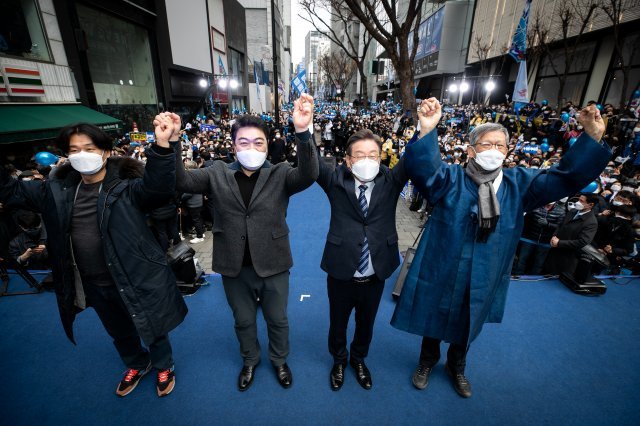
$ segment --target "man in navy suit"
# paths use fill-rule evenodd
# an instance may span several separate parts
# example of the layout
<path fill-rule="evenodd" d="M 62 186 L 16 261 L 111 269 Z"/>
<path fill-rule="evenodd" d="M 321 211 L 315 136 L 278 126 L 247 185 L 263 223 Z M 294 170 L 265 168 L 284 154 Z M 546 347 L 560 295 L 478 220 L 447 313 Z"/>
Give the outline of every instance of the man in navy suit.
<path fill-rule="evenodd" d="M 395 223 L 396 206 L 399 195 L 407 180 L 403 159 L 392 169 L 380 164 L 382 140 L 368 129 L 362 129 L 351 136 L 347 142 L 345 163 L 334 169 L 319 160 L 320 172 L 317 181 L 326 193 L 331 204 L 331 221 L 321 264 L 322 269 L 328 274 L 327 284 L 330 307 L 330 326 L 328 340 L 329 351 L 335 361 L 330 374 L 331 389 L 336 391 L 342 388 L 348 356 L 346 332 L 351 311 L 355 309 L 356 328 L 351 345 L 350 364 L 355 370 L 358 383 L 365 389 L 372 389 L 371 375 L 364 361 L 367 355 L 372 338 L 373 328 L 385 281 L 399 265 L 398 240 Z"/>

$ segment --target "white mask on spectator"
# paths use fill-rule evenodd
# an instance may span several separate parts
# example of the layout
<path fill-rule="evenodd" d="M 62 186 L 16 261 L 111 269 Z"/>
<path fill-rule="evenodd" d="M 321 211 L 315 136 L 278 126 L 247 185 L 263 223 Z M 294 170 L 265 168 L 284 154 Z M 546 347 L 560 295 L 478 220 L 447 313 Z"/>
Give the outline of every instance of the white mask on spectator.
<path fill-rule="evenodd" d="M 263 165 L 265 161 L 267 156 L 266 152 L 257 151 L 256 149 L 248 149 L 250 150 L 237 151 L 236 154 L 238 160 L 242 166 L 246 169 L 251 171 L 259 169 Z"/>
<path fill-rule="evenodd" d="M 82 174 L 87 175 L 92 175 L 97 173 L 101 170 L 105 163 L 107 159 L 103 159 L 104 151 L 103 154 L 90 153 L 82 151 L 81 152 L 69 155 L 68 158 L 73 168 Z"/>
<path fill-rule="evenodd" d="M 611 190 L 615 192 L 619 191 L 621 190 L 621 186 L 619 185 L 612 185 Z"/>
<path fill-rule="evenodd" d="M 584 205 L 579 201 L 578 201 L 574 203 L 573 208 L 574 209 L 578 211 L 582 211 L 584 209 Z"/>
<path fill-rule="evenodd" d="M 380 165 L 378 161 L 371 160 L 371 159 L 366 158 L 352 164 L 351 169 L 353 174 L 359 181 L 364 182 L 368 182 L 374 179 L 378 174 Z"/>
<path fill-rule="evenodd" d="M 476 151 L 475 162 L 486 171 L 491 171 L 495 170 L 503 165 L 506 155 L 502 153 L 496 149 L 488 149 L 490 150 L 479 152 Z"/>

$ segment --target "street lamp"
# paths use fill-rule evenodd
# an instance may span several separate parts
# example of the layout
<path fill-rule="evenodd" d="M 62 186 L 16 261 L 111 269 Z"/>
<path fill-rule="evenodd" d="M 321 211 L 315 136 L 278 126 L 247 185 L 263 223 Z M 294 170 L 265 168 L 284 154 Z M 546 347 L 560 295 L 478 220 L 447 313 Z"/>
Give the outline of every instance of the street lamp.
<path fill-rule="evenodd" d="M 466 92 L 469 88 L 469 85 L 465 82 L 463 81 L 460 85 L 460 87 L 459 88 L 461 93 L 462 93 Z"/>
<path fill-rule="evenodd" d="M 490 80 L 485 85 L 485 90 L 488 92 L 490 92 L 494 90 L 496 85 L 495 84 L 494 82 Z"/>
<path fill-rule="evenodd" d="M 234 79 L 233 79 L 231 80 L 230 80 L 229 84 L 231 88 L 232 89 L 236 89 L 239 85 L 238 81 Z"/>
<path fill-rule="evenodd" d="M 200 87 L 204 88 L 208 86 L 208 83 L 206 79 L 202 78 L 199 81 L 199 83 Z"/>
<path fill-rule="evenodd" d="M 457 92 L 458 88 L 458 86 L 454 83 L 449 86 L 449 90 L 452 94 L 453 93 Z"/>

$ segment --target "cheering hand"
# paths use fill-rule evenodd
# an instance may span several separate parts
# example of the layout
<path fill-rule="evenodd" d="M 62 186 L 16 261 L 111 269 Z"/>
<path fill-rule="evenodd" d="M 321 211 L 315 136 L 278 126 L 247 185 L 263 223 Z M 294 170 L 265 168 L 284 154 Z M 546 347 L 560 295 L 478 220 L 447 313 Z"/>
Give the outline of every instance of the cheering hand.
<path fill-rule="evenodd" d="M 422 101 L 418 108 L 418 115 L 421 129 L 420 132 L 420 137 L 423 137 L 432 131 L 437 125 L 442 115 L 442 111 L 440 103 L 436 98 L 433 97 Z"/>
<path fill-rule="evenodd" d="M 170 116 L 171 113 L 164 112 L 157 115 L 156 116 L 153 122 L 155 129 L 156 143 L 162 147 L 169 148 L 170 146 L 168 142 L 171 137 L 172 137 L 174 129 L 172 118 Z"/>
<path fill-rule="evenodd" d="M 313 97 L 307 94 L 303 93 L 294 103 L 293 120 L 296 133 L 302 133 L 308 131 L 313 116 L 314 108 Z"/>
<path fill-rule="evenodd" d="M 578 118 L 578 120 L 588 135 L 597 141 L 601 141 L 603 135 L 606 127 L 599 110 L 596 105 L 589 105 L 580 111 Z"/>

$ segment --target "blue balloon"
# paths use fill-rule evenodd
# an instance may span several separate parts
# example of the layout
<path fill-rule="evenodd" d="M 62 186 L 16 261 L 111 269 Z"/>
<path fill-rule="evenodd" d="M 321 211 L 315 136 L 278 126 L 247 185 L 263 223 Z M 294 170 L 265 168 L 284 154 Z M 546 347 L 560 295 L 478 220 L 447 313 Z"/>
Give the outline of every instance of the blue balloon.
<path fill-rule="evenodd" d="M 543 105 L 541 106 L 547 106 L 548 104 L 548 100 L 544 99 L 546 100 L 542 100 L 541 104 Z"/>
<path fill-rule="evenodd" d="M 550 147 L 548 143 L 545 142 L 540 145 L 541 152 L 542 151 L 544 153 L 548 152 Z"/>
<path fill-rule="evenodd" d="M 58 161 L 58 157 L 55 155 L 49 152 L 40 152 L 36 154 L 34 158 L 35 162 L 44 167 L 49 166 L 56 163 Z"/>
<path fill-rule="evenodd" d="M 602 111 L 603 108 L 601 104 L 598 104 L 596 105 L 599 110 Z"/>
<path fill-rule="evenodd" d="M 495 120 L 496 115 L 497 115 L 495 111 L 491 113 L 492 118 L 494 118 Z"/>
<path fill-rule="evenodd" d="M 569 145 L 570 147 L 574 145 L 577 140 L 577 138 L 575 137 L 571 137 L 569 141 Z"/>
<path fill-rule="evenodd" d="M 561 120 L 566 123 L 567 122 L 569 121 L 570 117 L 570 116 L 567 112 L 563 112 L 561 115 Z"/>
<path fill-rule="evenodd" d="M 597 190 L 598 187 L 597 182 L 594 181 L 589 184 L 579 192 L 588 193 L 592 193 Z"/>
<path fill-rule="evenodd" d="M 548 140 L 547 138 L 543 138 L 542 141 L 543 144 L 547 144 L 548 146 Z"/>
<path fill-rule="evenodd" d="M 634 97 L 640 97 L 640 90 L 635 90 L 634 93 Z"/>
<path fill-rule="evenodd" d="M 136 142 L 132 142 L 131 141 L 130 146 L 135 147 L 140 146 L 140 143 Z"/>

